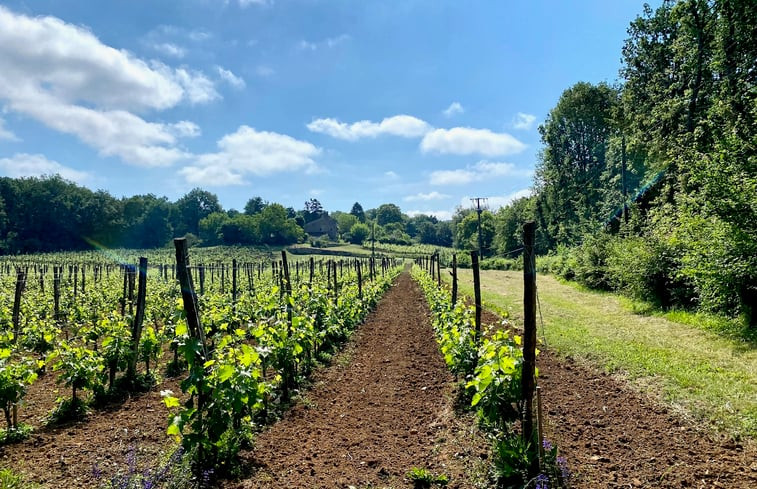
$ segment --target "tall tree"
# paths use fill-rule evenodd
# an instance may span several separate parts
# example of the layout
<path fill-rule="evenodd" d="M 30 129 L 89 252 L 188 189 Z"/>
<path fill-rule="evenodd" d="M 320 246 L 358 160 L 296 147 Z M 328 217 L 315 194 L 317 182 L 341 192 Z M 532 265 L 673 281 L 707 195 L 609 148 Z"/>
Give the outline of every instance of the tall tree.
<path fill-rule="evenodd" d="M 557 243 L 575 244 L 582 235 L 595 229 L 601 224 L 603 216 L 599 212 L 603 194 L 601 177 L 607 168 L 607 150 L 610 139 L 614 131 L 613 118 L 617 101 L 617 92 L 606 84 L 593 85 L 582 81 L 563 92 L 555 108 L 551 110 L 545 122 L 539 129 L 544 147 L 536 172 L 535 181 L 548 232 Z"/>
<path fill-rule="evenodd" d="M 261 197 L 257 196 L 248 200 L 244 208 L 244 213 L 248 215 L 254 215 L 260 213 L 268 204 L 268 202 L 264 201 Z"/>
<path fill-rule="evenodd" d="M 387 204 L 383 204 L 377 209 L 376 214 L 376 219 L 378 224 L 382 226 L 391 223 L 401 223 L 403 220 L 403 216 L 399 207 L 394 204 L 389 203 Z"/>
<path fill-rule="evenodd" d="M 366 219 L 365 213 L 362 206 L 357 202 L 355 202 L 352 207 L 350 213 L 351 214 L 355 216 L 361 223 L 365 223 Z"/>
<path fill-rule="evenodd" d="M 199 235 L 199 221 L 214 212 L 224 212 L 220 204 L 216 195 L 196 187 L 178 200 L 175 205 L 178 213 L 175 228 L 177 234 L 182 235 L 187 233 L 191 233 L 195 235 Z"/>

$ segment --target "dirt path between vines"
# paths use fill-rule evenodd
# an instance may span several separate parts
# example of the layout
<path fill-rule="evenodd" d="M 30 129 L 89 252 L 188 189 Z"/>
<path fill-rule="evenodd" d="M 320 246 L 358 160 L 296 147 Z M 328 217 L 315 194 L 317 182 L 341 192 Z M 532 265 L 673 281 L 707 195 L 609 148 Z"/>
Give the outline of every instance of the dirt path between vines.
<path fill-rule="evenodd" d="M 487 456 L 488 448 L 477 435 L 471 419 L 458 419 L 453 411 L 454 379 L 448 371 L 440 354 L 431 329 L 429 310 L 418 286 L 405 271 L 359 329 L 346 349 L 333 365 L 316 374 L 313 387 L 302 402 L 256 439 L 254 450 L 243 454 L 247 467 L 253 471 L 250 479 L 226 483 L 227 488 L 316 488 L 413 487 L 405 476 L 414 466 L 449 476 L 451 488 L 474 488 L 471 475 Z"/>
<path fill-rule="evenodd" d="M 735 442 L 712 434 L 703 427 L 681 417 L 652 396 L 640 392 L 622 378 L 602 372 L 584 362 L 580 363 L 546 349 L 537 358 L 546 424 L 545 431 L 547 438 L 558 445 L 562 455 L 566 457 L 574 476 L 571 487 L 578 489 L 624 488 L 719 488 L 752 489 L 757 487 L 757 449 L 753 440 Z M 494 325 L 498 320 L 497 315 L 485 310 L 482 322 Z M 515 326 L 520 327 L 519 314 L 516 310 Z"/>

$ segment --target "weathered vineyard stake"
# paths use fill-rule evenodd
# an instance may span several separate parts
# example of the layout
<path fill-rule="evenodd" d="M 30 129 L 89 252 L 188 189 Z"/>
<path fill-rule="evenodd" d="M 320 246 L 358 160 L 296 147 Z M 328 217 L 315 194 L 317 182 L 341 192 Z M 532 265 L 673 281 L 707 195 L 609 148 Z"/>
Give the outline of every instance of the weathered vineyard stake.
<path fill-rule="evenodd" d="M 474 286 L 475 310 L 475 343 L 478 345 L 481 329 L 481 316 L 482 310 L 480 285 L 479 264 L 479 256 L 477 251 L 471 251 L 472 270 L 473 274 Z"/>
<path fill-rule="evenodd" d="M 452 277 L 452 294 L 451 298 L 453 307 L 456 305 L 457 299 L 457 289 L 458 285 L 457 280 L 457 261 L 456 254 L 453 254 L 452 261 L 452 269 L 451 273 Z"/>
<path fill-rule="evenodd" d="M 531 448 L 533 456 L 538 454 L 537 446 L 541 444 L 541 440 L 535 440 L 533 421 L 533 400 L 535 385 L 535 360 L 536 338 L 536 279 L 534 249 L 535 233 L 535 222 L 528 222 L 523 225 L 524 253 L 524 330 L 522 380 L 522 398 L 524 402 L 523 425 L 523 434 L 524 440 Z M 538 469 L 538 457 L 532 456 L 532 460 L 536 460 L 536 466 L 530 467 L 531 476 L 535 476 Z"/>
<path fill-rule="evenodd" d="M 132 327 L 131 350 L 131 354 L 127 371 L 127 377 L 132 383 L 136 376 L 136 367 L 138 355 L 139 344 L 142 332 L 146 301 L 146 287 L 148 260 L 144 257 L 140 257 L 138 271 L 139 275 L 138 282 L 136 316 L 134 318 Z"/>
<path fill-rule="evenodd" d="M 27 271 L 19 266 L 17 269 L 17 278 L 15 287 L 14 300 L 12 314 L 12 321 L 14 330 L 13 341 L 17 343 L 20 329 L 20 304 L 25 285 L 27 275 Z"/>

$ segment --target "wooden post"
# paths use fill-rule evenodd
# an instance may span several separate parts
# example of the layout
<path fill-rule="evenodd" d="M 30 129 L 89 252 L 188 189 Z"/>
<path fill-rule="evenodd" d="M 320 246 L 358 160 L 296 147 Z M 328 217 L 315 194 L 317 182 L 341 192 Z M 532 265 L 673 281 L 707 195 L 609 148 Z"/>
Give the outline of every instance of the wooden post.
<path fill-rule="evenodd" d="M 530 444 L 532 452 L 532 459 L 536 461 L 536 465 L 530 467 L 531 472 L 538 472 L 538 448 L 539 440 L 535 440 L 533 420 L 533 399 L 535 384 L 536 317 L 536 277 L 534 255 L 535 227 L 534 222 L 526 222 L 523 227 L 524 253 L 524 330 L 522 380 L 522 398 L 524 402 L 523 425 L 523 436 L 526 443 Z M 535 477 L 535 473 L 530 475 Z"/>
<path fill-rule="evenodd" d="M 436 268 L 437 280 L 438 286 L 441 287 L 441 283 L 440 266 L 440 256 L 438 252 L 437 251 L 436 258 L 436 262 L 437 270 Z"/>
<path fill-rule="evenodd" d="M 56 322 L 60 320 L 60 293 L 61 277 L 63 273 L 63 269 L 62 266 L 53 266 L 53 284 L 54 306 L 54 318 Z"/>
<path fill-rule="evenodd" d="M 457 280 L 457 263 L 456 252 L 452 259 L 452 273 L 451 271 L 452 279 L 452 297 L 451 297 L 453 308 L 456 304 L 457 300 L 458 287 Z"/>
<path fill-rule="evenodd" d="M 333 274 L 334 296 L 334 300 L 335 304 L 337 302 L 338 294 L 337 270 L 337 263 L 335 260 L 333 263 Z"/>
<path fill-rule="evenodd" d="M 20 305 L 22 296 L 25 286 L 27 271 L 20 267 L 17 267 L 17 278 L 15 288 L 13 307 L 12 312 L 12 320 L 14 331 L 14 335 L 13 340 L 15 344 L 17 342 L 20 330 Z"/>
<path fill-rule="evenodd" d="M 131 355 L 127 371 L 127 378 L 132 382 L 136 376 L 136 368 L 140 341 L 142 332 L 146 301 L 146 288 L 148 259 L 140 256 L 138 272 L 139 273 L 138 282 L 136 315 L 134 318 L 132 326 L 131 350 Z"/>
<path fill-rule="evenodd" d="M 125 308 L 127 299 L 128 287 L 128 274 L 126 266 L 122 266 L 123 274 L 124 272 L 123 279 L 123 288 L 121 302 L 121 315 L 124 316 L 125 314 Z"/>
<path fill-rule="evenodd" d="M 290 302 L 292 291 L 288 264 L 287 260 L 286 251 L 282 249 L 281 252 L 282 260 L 281 265 L 281 275 L 284 289 L 286 290 L 286 303 L 288 336 L 292 335 L 292 328 L 293 312 Z M 294 383 L 295 377 L 295 364 L 285 366 L 285 374 L 282 380 L 283 385 L 282 398 L 286 401 L 288 401 L 290 396 L 290 387 L 295 387 Z"/>
<path fill-rule="evenodd" d="M 362 289 L 362 281 L 361 262 L 357 259 L 355 264 L 356 268 L 357 275 L 358 289 L 358 296 L 361 300 L 363 298 Z"/>
<path fill-rule="evenodd" d="M 237 299 L 237 263 L 236 259 L 232 259 L 232 303 L 235 307 Z"/>
<path fill-rule="evenodd" d="M 312 288 L 313 281 L 314 279 L 314 270 L 315 266 L 314 257 L 311 256 L 309 262 L 310 268 L 309 279 L 309 283 Z"/>
<path fill-rule="evenodd" d="M 190 334 L 199 339 L 201 344 L 203 357 L 207 360 L 207 351 L 204 331 L 201 325 L 199 311 L 197 305 L 197 298 L 189 268 L 189 260 L 187 243 L 185 238 L 175 238 L 174 243 L 176 254 L 176 272 L 180 283 L 183 302 L 187 318 L 187 322 Z"/>
<path fill-rule="evenodd" d="M 75 300 L 77 296 L 78 286 L 78 265 L 73 266 L 73 286 L 74 284 L 73 294 L 74 300 Z"/>
<path fill-rule="evenodd" d="M 200 295 L 202 296 L 204 295 L 205 283 L 205 269 L 203 264 L 200 264 L 198 268 L 198 273 L 200 285 Z"/>
<path fill-rule="evenodd" d="M 129 315 L 133 315 L 134 311 L 134 295 L 136 274 L 136 270 L 135 266 L 130 264 L 127 269 L 128 279 L 128 297 L 129 311 Z"/>
<path fill-rule="evenodd" d="M 473 274 L 474 286 L 475 312 L 475 342 L 477 348 L 481 330 L 481 292 L 480 287 L 479 264 L 479 256 L 477 251 L 471 251 L 472 270 Z"/>

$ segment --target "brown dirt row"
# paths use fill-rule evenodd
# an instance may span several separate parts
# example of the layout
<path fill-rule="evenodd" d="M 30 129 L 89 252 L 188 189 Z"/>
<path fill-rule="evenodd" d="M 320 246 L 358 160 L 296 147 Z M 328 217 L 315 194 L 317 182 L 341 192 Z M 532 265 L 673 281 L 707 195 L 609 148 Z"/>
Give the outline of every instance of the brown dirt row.
<path fill-rule="evenodd" d="M 538 381 L 542 391 L 548 438 L 558 445 L 574 473 L 573 487 L 580 488 L 757 488 L 757 448 L 751 440 L 740 443 L 717 438 L 690 421 L 681 418 L 659 402 L 635 390 L 626 381 L 546 350 L 536 357 L 540 375 Z M 497 316 L 485 310 L 483 322 L 492 324 L 498 321 Z"/>
<path fill-rule="evenodd" d="M 313 388 L 305 394 L 301 402 L 256 439 L 254 450 L 244 453 L 245 464 L 252 473 L 248 479 L 226 483 L 225 488 L 282 488 L 413 487 L 405 476 L 412 467 L 425 468 L 436 474 L 447 474 L 452 488 L 471 488 L 488 455 L 488 447 L 474 428 L 472 417 L 458 418 L 453 410 L 455 381 L 446 368 L 433 336 L 428 308 L 418 285 L 404 272 L 356 333 L 346 350 L 333 365 L 315 375 Z"/>
<path fill-rule="evenodd" d="M 57 396 L 71 396 L 70 390 L 55 383 L 55 373 L 49 373 L 39 378 L 31 387 L 19 412 L 19 421 L 35 426 L 31 437 L 22 442 L 0 447 L 0 467 L 6 467 L 23 474 L 28 482 L 37 483 L 47 488 L 64 489 L 97 488 L 100 482 L 95 479 L 93 471 L 96 465 L 103 478 L 108 478 L 119 471 L 126 472 L 128 467 L 127 457 L 132 450 L 136 458 L 136 469 L 141 471 L 156 466 L 163 452 L 173 444 L 166 434 L 167 421 L 169 414 L 162 401 L 158 389 L 132 397 L 119 404 L 100 410 L 91 410 L 87 420 L 54 427 L 45 427 L 44 418 L 53 410 Z M 161 383 L 160 388 L 180 392 L 178 379 L 167 379 Z"/>

